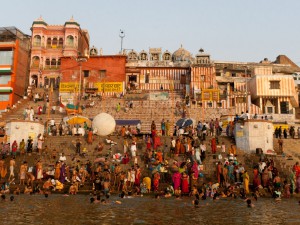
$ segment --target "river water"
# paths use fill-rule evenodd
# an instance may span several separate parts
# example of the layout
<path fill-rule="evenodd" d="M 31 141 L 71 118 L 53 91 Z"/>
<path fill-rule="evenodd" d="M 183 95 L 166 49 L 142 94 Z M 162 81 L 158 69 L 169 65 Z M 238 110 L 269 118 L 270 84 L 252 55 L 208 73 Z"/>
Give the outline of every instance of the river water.
<path fill-rule="evenodd" d="M 200 208 L 193 208 L 190 197 L 177 200 L 173 198 L 167 199 L 155 199 L 149 196 L 120 199 L 118 196 L 111 196 L 109 204 L 91 204 L 89 195 L 66 196 L 53 194 L 46 198 L 42 195 L 25 195 L 15 196 L 13 203 L 9 199 L 0 201 L 0 224 L 45 224 L 75 225 L 80 224 L 86 225 L 93 224 L 122 224 L 126 225 L 135 224 L 160 224 L 177 225 L 184 224 L 188 225 L 205 224 L 252 224 L 300 224 L 300 205 L 297 204 L 298 199 L 284 199 L 281 201 L 275 201 L 272 199 L 260 199 L 254 203 L 256 207 L 250 208 L 246 207 L 246 203 L 240 199 L 222 199 L 214 201 L 210 199 L 204 201 L 200 201 Z M 115 200 L 120 200 L 123 204 L 115 204 Z"/>

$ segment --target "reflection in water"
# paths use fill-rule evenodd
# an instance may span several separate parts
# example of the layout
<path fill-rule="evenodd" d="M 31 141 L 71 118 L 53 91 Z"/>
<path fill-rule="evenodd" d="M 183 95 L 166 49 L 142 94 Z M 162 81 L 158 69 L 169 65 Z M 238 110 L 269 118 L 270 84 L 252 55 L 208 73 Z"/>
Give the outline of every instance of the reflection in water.
<path fill-rule="evenodd" d="M 200 207 L 195 209 L 192 205 L 191 198 L 183 198 L 182 200 L 170 199 L 156 199 L 149 197 L 138 197 L 127 199 L 120 199 L 116 196 L 111 196 L 110 203 L 105 205 L 99 204 L 90 204 L 89 195 L 65 196 L 52 194 L 47 199 L 42 195 L 36 195 L 30 196 L 26 195 L 16 196 L 14 202 L 6 201 L 0 201 L 0 218 L 1 224 L 70 224 L 72 225 L 81 224 L 164 224 L 172 225 L 183 224 L 187 225 L 200 224 L 271 224 L 300 224 L 300 216 L 298 212 L 300 207 L 297 203 L 298 199 L 283 200 L 277 203 L 272 199 L 259 199 L 255 204 L 255 208 L 247 208 L 245 201 L 238 199 L 236 200 L 222 199 L 215 201 L 209 199 L 205 201 L 200 201 Z M 116 200 L 120 200 L 122 204 L 111 203 Z"/>

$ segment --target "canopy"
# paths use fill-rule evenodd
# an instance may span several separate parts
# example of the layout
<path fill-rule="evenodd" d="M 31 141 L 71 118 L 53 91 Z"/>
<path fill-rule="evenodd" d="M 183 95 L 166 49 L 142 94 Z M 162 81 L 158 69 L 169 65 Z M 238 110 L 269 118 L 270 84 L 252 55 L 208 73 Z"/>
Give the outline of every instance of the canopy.
<path fill-rule="evenodd" d="M 91 120 L 88 118 L 83 116 L 79 116 L 79 115 L 77 116 L 66 117 L 65 116 L 64 121 L 70 125 L 81 124 L 83 124 L 85 121 L 90 128 L 91 126 Z"/>
<path fill-rule="evenodd" d="M 178 128 L 183 128 L 189 126 L 193 124 L 193 120 L 188 118 L 183 118 L 181 119 L 180 119 L 176 122 L 176 126 L 180 127 Z"/>
<path fill-rule="evenodd" d="M 114 120 L 116 121 L 116 125 L 122 126 L 129 125 L 134 125 L 132 126 L 139 124 L 137 123 L 141 123 L 141 121 L 139 120 Z"/>

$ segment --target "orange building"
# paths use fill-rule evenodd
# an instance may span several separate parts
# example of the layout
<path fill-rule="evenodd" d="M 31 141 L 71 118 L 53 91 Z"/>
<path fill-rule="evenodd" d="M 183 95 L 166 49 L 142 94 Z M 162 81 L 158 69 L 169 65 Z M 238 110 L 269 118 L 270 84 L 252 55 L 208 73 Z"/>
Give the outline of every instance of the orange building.
<path fill-rule="evenodd" d="M 76 103 L 76 98 L 80 95 L 82 96 L 86 94 L 96 94 L 110 96 L 118 94 L 124 93 L 125 83 L 125 70 L 126 56 L 120 55 L 107 55 L 105 56 L 93 55 L 89 57 L 79 57 L 76 59 L 72 57 L 61 57 L 61 71 L 60 69 L 61 75 L 60 90 L 59 88 L 62 104 L 71 103 Z"/>
<path fill-rule="evenodd" d="M 32 30 L 32 42 L 30 72 L 30 77 L 29 84 L 41 87 L 51 86 L 55 88 L 59 87 L 60 76 L 61 57 L 67 56 L 76 58 L 79 56 L 87 55 L 89 48 L 89 35 L 87 30 L 82 30 L 79 24 L 72 18 L 63 25 L 49 25 L 41 18 L 39 18 L 33 22 L 31 30 Z"/>
<path fill-rule="evenodd" d="M 29 63 L 30 41 L 30 36 L 25 34 L 16 28 L 14 27 L 1 27 L 0 30 L 0 111 L 4 110 L 10 106 L 10 107 L 23 97 L 28 83 L 28 67 Z"/>

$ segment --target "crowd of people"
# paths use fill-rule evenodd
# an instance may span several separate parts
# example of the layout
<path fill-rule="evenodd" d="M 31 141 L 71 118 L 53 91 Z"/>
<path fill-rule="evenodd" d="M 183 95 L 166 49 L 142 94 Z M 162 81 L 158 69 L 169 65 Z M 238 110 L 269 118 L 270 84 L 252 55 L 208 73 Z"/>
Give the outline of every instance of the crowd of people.
<path fill-rule="evenodd" d="M 216 200 L 221 197 L 240 197 L 247 200 L 251 193 L 256 197 L 270 195 L 278 200 L 281 196 L 288 197 L 300 190 L 300 166 L 296 163 L 288 178 L 280 177 L 279 173 L 272 160 L 264 158 L 252 168 L 254 170 L 250 174 L 238 160 L 235 144 L 226 145 L 223 140 L 225 134 L 231 138 L 233 132 L 234 122 L 229 122 L 224 133 L 222 120 L 217 119 L 205 122 L 199 121 L 196 126 L 190 125 L 183 126 L 177 125 L 172 129 L 169 120 L 161 119 L 159 130 L 153 120 L 151 126 L 151 133 L 144 135 L 140 135 L 140 125 L 133 128 L 126 126 L 120 127 L 118 139 L 115 141 L 108 139 L 98 142 L 93 150 L 98 157 L 93 161 L 88 160 L 85 156 L 86 150 L 84 146 L 82 137 L 74 137 L 74 154 L 65 155 L 62 149 L 49 149 L 43 144 L 45 139 L 43 134 L 38 135 L 36 149 L 32 137 L 17 144 L 15 140 L 11 146 L 0 145 L 2 157 L 0 161 L 0 171 L 2 183 L 1 188 L 1 193 L 37 193 L 48 194 L 55 191 L 73 195 L 78 193 L 82 189 L 91 191 L 95 196 L 92 201 L 97 201 L 101 195 L 109 198 L 110 193 L 119 193 L 123 196 L 130 195 L 139 195 L 154 192 L 156 197 L 185 196 L 194 196 L 196 205 L 198 200 L 209 198 Z M 215 165 L 211 182 L 204 182 L 206 168 L 204 166 L 208 157 L 213 157 Z M 94 133 L 85 122 L 82 126 L 86 143 L 92 146 Z M 50 128 L 45 135 L 55 135 L 53 127 L 58 125 L 50 121 Z M 65 123 L 61 120 L 57 134 L 63 135 Z M 37 157 L 29 162 L 24 159 L 36 151 Z M 117 146 L 116 151 L 112 151 L 113 145 Z M 14 189 L 9 187 L 13 184 Z M 118 149 L 122 145 L 122 150 Z"/>

